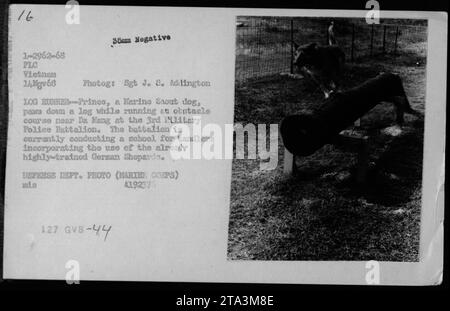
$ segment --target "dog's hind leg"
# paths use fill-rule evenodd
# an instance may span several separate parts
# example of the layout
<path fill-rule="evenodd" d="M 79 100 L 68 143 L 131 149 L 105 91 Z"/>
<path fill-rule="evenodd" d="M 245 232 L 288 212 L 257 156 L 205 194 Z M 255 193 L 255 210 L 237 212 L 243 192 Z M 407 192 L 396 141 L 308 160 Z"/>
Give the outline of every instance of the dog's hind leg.
<path fill-rule="evenodd" d="M 405 91 L 404 88 L 403 84 L 400 77 L 398 75 L 396 80 L 391 87 L 396 90 L 396 95 L 395 95 L 390 98 L 392 103 L 393 101 L 394 105 L 396 105 L 398 113 L 397 120 L 400 121 L 403 117 L 402 115 L 405 113 L 411 114 L 417 116 L 421 116 L 421 113 L 413 109 L 411 106 Z"/>
<path fill-rule="evenodd" d="M 408 98 L 405 96 L 394 96 L 389 99 L 390 103 L 391 102 L 395 105 L 396 111 L 396 123 L 399 125 L 403 125 L 404 121 L 404 114 L 406 113 L 411 114 L 417 116 L 421 116 L 421 113 L 413 109 L 410 105 Z"/>

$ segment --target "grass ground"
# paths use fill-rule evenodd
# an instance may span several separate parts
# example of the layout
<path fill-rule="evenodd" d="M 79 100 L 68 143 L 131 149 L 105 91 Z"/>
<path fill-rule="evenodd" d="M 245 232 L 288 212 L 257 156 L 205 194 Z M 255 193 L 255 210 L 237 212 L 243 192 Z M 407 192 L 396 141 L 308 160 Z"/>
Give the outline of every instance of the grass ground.
<path fill-rule="evenodd" d="M 370 160 L 372 164 L 367 185 L 357 186 L 348 178 L 356 162 L 356 155 L 326 146 L 311 156 L 297 160 L 298 171 L 295 175 L 287 176 L 282 173 L 283 153 L 281 137 L 279 141 L 279 165 L 275 171 L 259 171 L 259 160 L 233 160 L 228 252 L 229 259 L 280 260 L 355 260 L 418 261 L 420 221 L 423 142 L 423 120 L 408 115 L 401 135 L 394 137 L 383 134 L 382 129 L 394 123 L 393 107 L 388 104 L 383 104 L 376 107 L 362 119 L 362 127 L 370 136 Z M 235 96 L 235 123 L 278 124 L 284 116 L 296 113 L 304 109 L 313 110 L 319 106 L 323 96 L 314 85 L 304 80 L 294 80 L 277 75 L 271 78 L 238 85 Z M 368 63 L 347 64 L 342 89 L 357 85 L 384 70 L 399 73 L 403 79 L 406 92 L 413 108 L 423 112 L 425 97 L 425 56 L 405 53 L 395 58 L 376 57 Z"/>

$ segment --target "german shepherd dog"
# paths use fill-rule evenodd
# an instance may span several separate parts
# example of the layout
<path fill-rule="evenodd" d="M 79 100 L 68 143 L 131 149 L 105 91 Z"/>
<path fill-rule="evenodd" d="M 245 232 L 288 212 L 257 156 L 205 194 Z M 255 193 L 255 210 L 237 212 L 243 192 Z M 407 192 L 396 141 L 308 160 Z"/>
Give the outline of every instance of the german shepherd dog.
<path fill-rule="evenodd" d="M 316 83 L 324 94 L 325 98 L 329 98 L 330 94 L 337 90 L 345 58 L 345 55 L 341 48 L 335 45 L 329 46 L 320 46 L 315 43 L 311 43 L 301 46 L 294 42 L 295 53 L 294 54 L 293 63 L 297 70 L 311 79 Z"/>

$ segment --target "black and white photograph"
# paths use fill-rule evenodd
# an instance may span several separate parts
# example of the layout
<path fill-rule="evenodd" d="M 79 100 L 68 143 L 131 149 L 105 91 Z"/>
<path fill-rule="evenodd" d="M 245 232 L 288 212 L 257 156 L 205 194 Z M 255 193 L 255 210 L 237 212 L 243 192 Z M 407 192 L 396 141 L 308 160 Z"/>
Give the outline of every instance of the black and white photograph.
<path fill-rule="evenodd" d="M 235 122 L 245 127 L 249 124 L 279 124 L 278 165 L 275 170 L 260 170 L 259 159 L 233 159 L 228 245 L 228 260 L 354 261 L 369 260 L 400 262 L 418 262 L 419 249 L 423 159 L 424 153 L 424 126 L 427 62 L 427 21 L 418 19 L 384 19 L 378 24 L 370 24 L 363 18 L 238 16 L 236 20 Z"/>
<path fill-rule="evenodd" d="M 364 1 L 351 10 L 347 3 L 316 8 L 312 5 L 272 8 L 238 6 L 122 4 L 96 4 L 70 0 L 57 4 L 3 3 L 0 77 L 0 253 L 0 286 L 20 288 L 24 284 L 74 288 L 111 286 L 117 288 L 169 287 L 175 282 L 181 290 L 167 304 L 178 309 L 226 309 L 249 306 L 270 310 L 285 310 L 281 300 L 270 290 L 235 295 L 226 288 L 325 286 L 424 286 L 439 285 L 443 282 L 447 47 L 447 13 L 424 6 L 401 11 L 376 1 Z M 202 295 L 186 289 L 185 284 L 222 284 L 223 293 Z"/>

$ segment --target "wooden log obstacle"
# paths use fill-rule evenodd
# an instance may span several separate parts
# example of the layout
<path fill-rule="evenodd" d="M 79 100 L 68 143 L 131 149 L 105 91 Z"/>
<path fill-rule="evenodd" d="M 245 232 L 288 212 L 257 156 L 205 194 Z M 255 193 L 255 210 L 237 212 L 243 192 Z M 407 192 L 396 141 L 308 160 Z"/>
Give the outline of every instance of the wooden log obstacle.
<path fill-rule="evenodd" d="M 356 131 L 345 131 L 345 129 L 352 125 L 374 107 L 382 102 L 389 102 L 395 105 L 397 124 L 402 125 L 404 121 L 404 112 L 416 115 L 420 114 L 412 109 L 406 96 L 401 79 L 398 75 L 390 73 L 383 73 L 369 80 L 356 87 L 344 92 L 338 92 L 324 101 L 323 105 L 313 114 L 300 114 L 287 116 L 281 121 L 280 130 L 285 149 L 284 173 L 291 173 L 295 168 L 295 156 L 309 156 L 325 145 L 331 144 L 349 151 L 354 151 L 358 153 L 358 161 L 356 173 L 356 182 L 364 182 L 368 164 L 368 137 Z"/>

